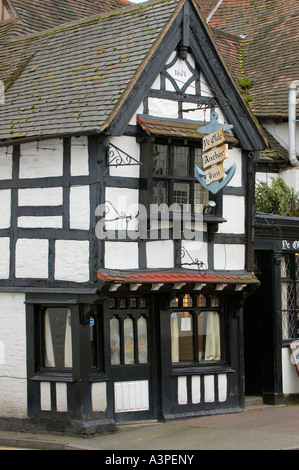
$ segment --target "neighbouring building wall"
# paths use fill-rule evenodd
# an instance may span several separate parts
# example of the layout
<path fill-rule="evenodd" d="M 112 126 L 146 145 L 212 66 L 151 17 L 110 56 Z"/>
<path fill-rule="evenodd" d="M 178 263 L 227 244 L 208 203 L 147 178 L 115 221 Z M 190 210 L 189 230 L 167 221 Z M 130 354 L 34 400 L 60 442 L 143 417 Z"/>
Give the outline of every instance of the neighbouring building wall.
<path fill-rule="evenodd" d="M 26 417 L 27 413 L 27 373 L 26 368 L 27 364 L 26 359 L 26 338 L 25 295 L 18 293 L 0 293 L 0 397 L 0 416 L 20 418 Z"/>

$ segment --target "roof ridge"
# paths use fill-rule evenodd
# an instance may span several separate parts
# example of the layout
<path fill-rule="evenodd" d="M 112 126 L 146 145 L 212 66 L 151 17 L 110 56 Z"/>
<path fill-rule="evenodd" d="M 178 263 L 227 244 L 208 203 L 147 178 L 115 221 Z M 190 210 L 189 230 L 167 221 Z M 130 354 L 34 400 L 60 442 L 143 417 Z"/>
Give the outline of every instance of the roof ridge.
<path fill-rule="evenodd" d="M 14 43 L 20 41 L 28 40 L 43 37 L 54 34 L 58 32 L 70 29 L 79 26 L 93 23 L 94 22 L 101 21 L 124 14 L 128 14 L 132 12 L 139 11 L 146 9 L 150 6 L 159 3 L 168 3 L 171 1 L 178 2 L 181 0 L 151 0 L 138 4 L 131 4 L 122 8 L 106 11 L 99 14 L 89 16 L 73 21 L 63 23 L 51 28 L 36 32 L 27 34 L 21 35 L 17 37 L 12 37 L 8 39 L 9 42 Z"/>

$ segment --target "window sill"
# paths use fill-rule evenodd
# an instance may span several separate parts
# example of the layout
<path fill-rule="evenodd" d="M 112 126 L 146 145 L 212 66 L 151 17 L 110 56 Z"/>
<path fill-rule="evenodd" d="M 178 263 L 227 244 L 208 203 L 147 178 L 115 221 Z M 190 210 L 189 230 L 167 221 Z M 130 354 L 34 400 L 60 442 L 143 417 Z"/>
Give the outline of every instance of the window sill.
<path fill-rule="evenodd" d="M 69 383 L 76 382 L 71 372 L 65 372 L 61 371 L 61 372 L 40 371 L 40 372 L 34 375 L 30 380 L 34 381 L 38 381 L 43 382 L 41 381 L 52 382 L 71 382 Z"/>
<path fill-rule="evenodd" d="M 208 365 L 206 364 L 202 364 L 186 366 L 173 367 L 172 371 L 170 375 L 172 376 L 193 375 L 204 375 L 213 374 L 230 373 L 234 373 L 235 370 L 228 366 L 222 365 L 216 362 Z"/>

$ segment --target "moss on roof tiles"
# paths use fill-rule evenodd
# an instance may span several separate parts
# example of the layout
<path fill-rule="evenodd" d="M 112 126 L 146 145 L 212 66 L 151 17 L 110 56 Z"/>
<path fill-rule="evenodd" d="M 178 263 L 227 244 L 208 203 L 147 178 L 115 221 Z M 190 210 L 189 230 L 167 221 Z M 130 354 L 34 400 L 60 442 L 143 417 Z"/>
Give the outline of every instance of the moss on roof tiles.
<path fill-rule="evenodd" d="M 140 67 L 181 0 L 158 0 L 152 2 L 116 11 L 58 27 L 48 31 L 9 41 L 5 51 L 0 54 L 0 75 L 9 79 L 9 86 L 5 93 L 6 103 L 0 110 L 0 138 L 5 139 L 22 135 L 33 136 L 52 134 L 54 130 L 66 131 L 80 129 L 86 131 L 100 128 L 122 97 L 124 92 Z M 21 66 L 24 59 L 32 59 L 19 76 L 14 74 Z M 89 102 L 89 95 L 93 96 L 92 107 Z M 147 34 L 149 28 L 156 32 Z"/>

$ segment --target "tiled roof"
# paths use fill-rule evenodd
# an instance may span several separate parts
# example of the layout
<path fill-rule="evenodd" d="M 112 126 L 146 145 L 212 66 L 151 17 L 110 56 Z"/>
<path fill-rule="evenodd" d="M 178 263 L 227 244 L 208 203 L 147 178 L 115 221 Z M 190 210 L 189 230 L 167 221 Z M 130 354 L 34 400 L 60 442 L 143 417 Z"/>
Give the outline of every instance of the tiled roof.
<path fill-rule="evenodd" d="M 250 106 L 257 117 L 288 117 L 288 84 L 299 79 L 299 36 L 298 32 L 299 16 L 298 0 L 223 0 L 209 22 L 210 27 L 220 29 L 235 35 L 245 37 L 241 42 L 240 57 L 240 63 L 244 77 L 253 82 L 249 92 L 252 99 Z M 231 55 L 229 50 L 225 57 L 234 69 L 235 58 L 231 63 Z M 198 5 L 205 4 L 205 0 L 197 0 Z"/>
<path fill-rule="evenodd" d="M 139 115 L 137 118 L 137 122 L 142 128 L 146 132 L 151 135 L 162 136 L 168 137 L 173 135 L 173 136 L 192 139 L 202 139 L 206 134 L 197 132 L 199 125 L 195 122 L 184 120 L 177 120 L 152 118 L 147 116 Z M 225 138 L 226 142 L 232 143 L 236 143 L 238 142 L 229 132 L 225 132 Z"/>
<path fill-rule="evenodd" d="M 0 140 L 18 137 L 49 136 L 70 133 L 79 133 L 100 131 L 108 117 L 121 101 L 129 84 L 133 83 L 139 72 L 145 65 L 152 47 L 164 32 L 167 25 L 180 7 L 181 0 L 158 0 L 132 6 L 73 23 L 69 23 L 35 35 L 31 35 L 7 42 L 0 52 L 0 77 L 8 86 L 5 93 L 5 105 L 0 106 Z"/>
<path fill-rule="evenodd" d="M 247 284 L 260 284 L 254 274 L 210 274 L 195 272 L 165 272 L 161 271 L 157 272 L 142 272 L 120 273 L 115 273 L 103 271 L 97 273 L 97 279 L 108 283 L 125 284 L 139 283 L 143 284 L 156 283 L 193 283 L 216 284 L 234 284 L 238 285 Z"/>
<path fill-rule="evenodd" d="M 132 2 L 125 0 L 44 0 L 41 2 L 38 0 L 9 0 L 14 12 L 15 19 L 14 24 L 10 31 L 10 36 L 15 36 L 37 32 L 52 28 L 64 23 L 81 19 L 88 16 L 97 15 L 110 10 L 122 8 L 131 4 Z"/>

